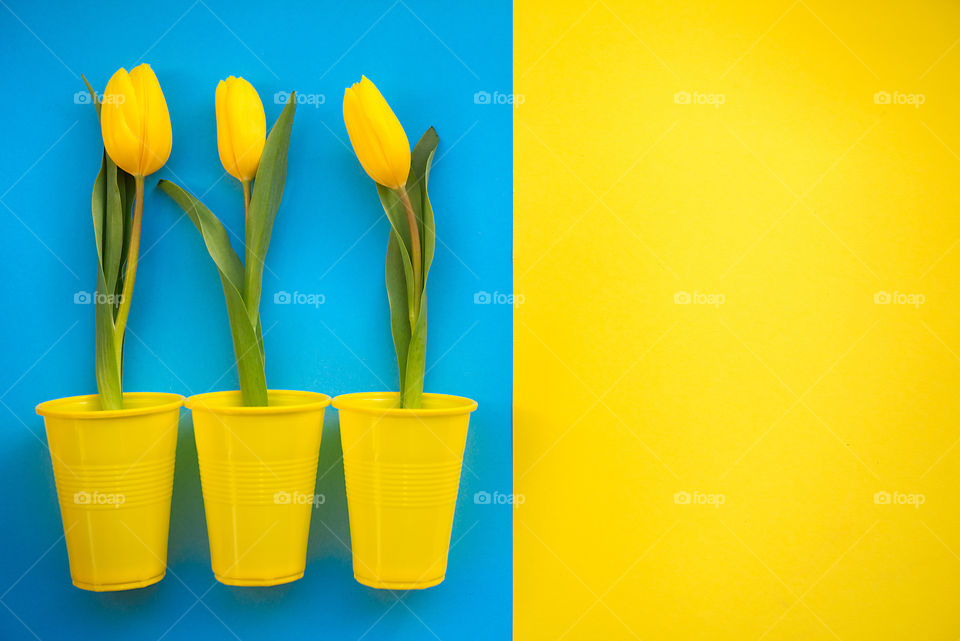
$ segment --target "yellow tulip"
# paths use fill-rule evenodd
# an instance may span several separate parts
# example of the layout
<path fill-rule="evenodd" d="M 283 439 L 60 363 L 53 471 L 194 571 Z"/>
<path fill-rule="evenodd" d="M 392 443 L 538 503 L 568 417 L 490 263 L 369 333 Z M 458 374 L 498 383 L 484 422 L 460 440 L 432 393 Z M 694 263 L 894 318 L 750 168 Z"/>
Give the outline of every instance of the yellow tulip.
<path fill-rule="evenodd" d="M 135 176 L 146 176 L 160 169 L 169 157 L 172 145 L 172 134 L 169 114 L 164 96 L 155 74 L 148 64 L 141 64 L 128 72 L 123 68 L 119 69 L 108 82 L 102 101 L 101 112 L 101 128 L 105 148 L 111 159 L 123 170 Z"/>
<path fill-rule="evenodd" d="M 246 79 L 230 76 L 225 80 L 221 80 L 216 88 L 215 100 L 218 148 L 221 162 L 228 173 L 242 182 L 248 182 L 255 177 L 265 144 L 266 132 L 265 112 L 260 98 L 255 88 Z"/>
<path fill-rule="evenodd" d="M 397 189 L 405 185 L 410 171 L 411 155 L 408 139 L 400 122 L 376 86 L 364 75 L 360 82 L 346 89 L 343 104 L 343 114 L 348 134 L 354 150 L 364 170 L 374 181 L 388 188 Z"/>

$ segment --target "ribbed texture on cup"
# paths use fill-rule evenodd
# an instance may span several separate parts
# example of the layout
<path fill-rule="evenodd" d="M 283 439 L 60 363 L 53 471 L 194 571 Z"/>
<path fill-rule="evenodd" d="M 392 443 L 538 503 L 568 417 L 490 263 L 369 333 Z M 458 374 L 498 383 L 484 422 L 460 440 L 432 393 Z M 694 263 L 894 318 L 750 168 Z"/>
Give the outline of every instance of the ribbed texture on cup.
<path fill-rule="evenodd" d="M 345 477 L 348 499 L 353 502 L 392 507 L 423 507 L 456 504 L 461 464 L 459 460 L 438 464 L 369 463 L 357 460 L 346 460 L 345 465 Z"/>
<path fill-rule="evenodd" d="M 318 460 L 318 456 L 266 462 L 242 462 L 211 460 L 207 457 L 200 457 L 199 463 L 204 502 L 233 505 L 272 505 L 286 503 L 277 493 L 289 493 L 313 494 L 315 488 Z"/>
<path fill-rule="evenodd" d="M 87 465 L 75 464 L 68 466 L 54 458 L 53 464 L 58 496 L 62 506 L 91 510 L 104 510 L 127 509 L 171 500 L 175 459 L 171 456 L 168 460 L 144 461 L 133 464 L 103 465 Z"/>

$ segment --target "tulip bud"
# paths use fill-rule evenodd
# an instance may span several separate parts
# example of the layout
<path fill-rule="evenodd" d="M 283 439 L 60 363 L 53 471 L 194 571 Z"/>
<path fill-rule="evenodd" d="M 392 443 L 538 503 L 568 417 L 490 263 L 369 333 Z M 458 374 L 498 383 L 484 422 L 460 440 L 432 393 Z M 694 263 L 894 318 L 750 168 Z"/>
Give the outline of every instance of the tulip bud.
<path fill-rule="evenodd" d="M 256 175 L 265 144 L 266 134 L 266 123 L 263 105 L 255 88 L 246 79 L 230 76 L 225 80 L 221 80 L 216 88 L 215 100 L 218 148 L 221 162 L 228 173 L 242 182 L 247 182 L 253 179 Z"/>
<path fill-rule="evenodd" d="M 119 69 L 108 82 L 101 104 L 101 128 L 105 148 L 110 157 L 121 169 L 135 176 L 145 176 L 153 173 L 162 167 L 169 157 L 172 145 L 172 130 L 166 102 L 155 74 L 148 64 L 141 64 L 128 72 L 123 68 Z"/>
<path fill-rule="evenodd" d="M 363 168 L 372 179 L 385 187 L 396 189 L 405 185 L 410 171 L 411 153 L 408 140 L 400 122 L 376 86 L 364 75 L 360 81 L 345 90 L 343 109 L 345 123 L 352 146 Z"/>

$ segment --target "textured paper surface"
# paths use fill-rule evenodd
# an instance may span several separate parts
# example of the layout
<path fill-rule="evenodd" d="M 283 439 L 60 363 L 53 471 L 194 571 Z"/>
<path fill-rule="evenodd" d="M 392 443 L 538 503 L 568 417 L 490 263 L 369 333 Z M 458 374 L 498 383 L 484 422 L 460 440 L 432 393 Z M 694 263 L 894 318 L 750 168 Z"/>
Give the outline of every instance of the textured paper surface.
<path fill-rule="evenodd" d="M 943 2 L 839 4 L 812 0 L 773 3 L 601 2 L 518 3 L 515 9 L 515 91 L 526 99 L 515 111 L 515 289 L 527 301 L 515 311 L 515 491 L 526 496 L 515 518 L 515 634 L 519 639 L 956 639 L 960 634 L 960 420 L 960 327 L 958 320 L 960 129 L 959 121 L 960 7 Z"/>

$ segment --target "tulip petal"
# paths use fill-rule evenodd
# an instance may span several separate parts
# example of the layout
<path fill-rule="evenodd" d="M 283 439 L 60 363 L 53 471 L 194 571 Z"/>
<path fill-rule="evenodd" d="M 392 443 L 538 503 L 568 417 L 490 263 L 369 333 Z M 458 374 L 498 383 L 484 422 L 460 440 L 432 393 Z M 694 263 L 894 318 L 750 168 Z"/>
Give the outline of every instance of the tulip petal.
<path fill-rule="evenodd" d="M 141 137 L 142 143 L 140 167 L 142 175 L 149 175 L 161 168 L 169 158 L 172 146 L 172 131 L 168 109 L 162 90 L 155 74 L 149 64 L 141 64 L 130 71 L 130 79 L 135 88 L 138 102 L 141 112 Z"/>
<path fill-rule="evenodd" d="M 215 96 L 216 118 L 218 149 L 221 162 L 227 172 L 238 180 L 242 180 L 239 173 L 233 147 L 233 139 L 229 128 L 228 107 L 229 81 L 234 77 L 230 76 L 227 80 L 221 80 L 218 84 Z"/>
<path fill-rule="evenodd" d="M 365 113 L 369 119 L 374 138 L 378 141 L 382 149 L 394 182 L 399 186 L 405 184 L 409 175 L 410 163 L 410 146 L 403 127 L 387 102 L 376 86 L 363 75 L 358 89 Z"/>
<path fill-rule="evenodd" d="M 345 123 L 355 152 L 365 171 L 379 184 L 395 189 L 405 184 L 410 170 L 410 151 L 405 132 L 389 105 L 372 82 L 363 75 L 360 81 L 345 90 L 343 110 Z"/>
<path fill-rule="evenodd" d="M 381 148 L 374 139 L 370 125 L 355 86 L 346 89 L 344 98 L 343 111 L 347 131 L 356 155 L 366 173 L 377 183 L 393 187 L 390 173 L 387 169 L 386 159 Z"/>
<path fill-rule="evenodd" d="M 126 70 L 121 68 L 111 78 L 104 93 L 101 108 L 101 128 L 105 149 L 112 160 L 126 172 L 135 175 L 139 174 L 140 145 L 140 115 L 135 90 Z"/>
<path fill-rule="evenodd" d="M 233 78 L 228 81 L 229 90 L 227 115 L 236 164 L 241 180 L 247 181 L 253 179 L 256 175 L 266 138 L 266 121 L 262 102 L 255 88 L 243 78 Z"/>

